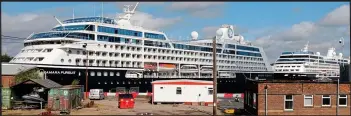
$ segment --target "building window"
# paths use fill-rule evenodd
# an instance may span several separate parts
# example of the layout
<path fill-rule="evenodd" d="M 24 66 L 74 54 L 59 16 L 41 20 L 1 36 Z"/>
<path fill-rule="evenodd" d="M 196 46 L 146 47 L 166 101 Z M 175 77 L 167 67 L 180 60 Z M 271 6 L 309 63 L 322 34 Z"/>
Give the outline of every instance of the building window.
<path fill-rule="evenodd" d="M 213 88 L 208 88 L 208 93 L 209 95 L 213 95 Z"/>
<path fill-rule="evenodd" d="M 253 93 L 253 107 L 256 108 L 256 93 Z"/>
<path fill-rule="evenodd" d="M 304 106 L 313 106 L 313 95 L 304 95 Z"/>
<path fill-rule="evenodd" d="M 181 87 L 177 87 L 176 90 L 176 94 L 182 94 L 182 92 Z"/>
<path fill-rule="evenodd" d="M 322 106 L 331 106 L 331 99 L 330 95 L 323 95 L 322 98 Z"/>
<path fill-rule="evenodd" d="M 284 104 L 285 104 L 284 107 L 285 105 L 284 110 L 293 110 L 293 95 L 285 95 Z"/>
<path fill-rule="evenodd" d="M 347 106 L 347 95 L 339 95 L 339 106 Z"/>

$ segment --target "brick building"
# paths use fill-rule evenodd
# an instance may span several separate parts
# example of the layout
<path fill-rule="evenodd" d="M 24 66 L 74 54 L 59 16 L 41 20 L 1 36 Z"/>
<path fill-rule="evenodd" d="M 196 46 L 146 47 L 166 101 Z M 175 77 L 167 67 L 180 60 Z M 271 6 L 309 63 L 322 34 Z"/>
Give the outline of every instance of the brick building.
<path fill-rule="evenodd" d="M 10 64 L 2 63 L 1 70 L 1 86 L 7 88 L 15 84 L 15 82 L 14 77 L 22 71 L 27 71 L 32 69 L 36 67 L 34 66 L 30 66 L 18 64 Z"/>
<path fill-rule="evenodd" d="M 326 82 L 304 81 L 291 81 L 247 81 L 247 87 L 245 93 L 244 103 L 244 107 L 246 111 L 253 115 L 265 115 L 267 109 L 267 115 L 336 115 L 337 111 L 336 102 L 337 104 L 337 82 Z M 350 115 L 351 108 L 350 105 L 350 91 L 350 83 L 340 83 L 339 106 L 338 115 Z M 265 91 L 265 87 L 267 87 L 267 96 Z M 267 107 L 265 104 L 267 98 Z"/>

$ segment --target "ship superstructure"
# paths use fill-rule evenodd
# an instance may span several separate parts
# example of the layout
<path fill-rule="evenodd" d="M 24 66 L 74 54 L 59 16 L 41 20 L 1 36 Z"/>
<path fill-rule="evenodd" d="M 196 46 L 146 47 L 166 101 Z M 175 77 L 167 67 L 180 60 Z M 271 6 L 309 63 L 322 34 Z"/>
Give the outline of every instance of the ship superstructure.
<path fill-rule="evenodd" d="M 298 73 L 315 74 L 315 77 L 319 78 L 328 77 L 326 78 L 331 78 L 340 77 L 340 65 L 348 64 L 350 63 L 350 59 L 344 58 L 342 53 L 337 54 L 336 56 L 335 48 L 332 47 L 328 49 L 327 55 L 325 56 L 321 55 L 320 52 L 313 52 L 308 50 L 309 44 L 308 46 L 308 42 L 304 47 L 304 48 L 299 51 L 293 52 L 283 52 L 274 64 L 273 67 L 275 72 L 282 73 Z"/>
<path fill-rule="evenodd" d="M 194 31 L 191 34 L 192 39 L 188 41 L 179 41 L 170 39 L 164 32 L 146 29 L 142 27 L 132 25 L 130 19 L 134 14 L 138 4 L 131 11 L 128 5 L 124 10 L 124 15 L 119 17 L 118 20 L 102 17 L 75 18 L 66 20 L 62 22 L 56 18 L 59 24 L 49 31 L 31 34 L 24 42 L 24 48 L 9 62 L 20 64 L 35 65 L 45 71 L 47 77 L 62 84 L 69 84 L 74 79 L 79 79 L 82 84 L 85 80 L 86 70 L 88 71 L 89 84 L 89 88 L 102 88 L 107 91 L 117 87 L 139 87 L 139 91 L 150 91 L 150 81 L 161 79 L 171 79 L 180 78 L 206 80 L 211 80 L 212 76 L 212 38 L 206 39 L 198 39 L 198 33 Z M 241 78 L 245 79 L 253 73 L 259 77 L 261 72 L 273 71 L 268 63 L 266 56 L 262 48 L 255 46 L 244 40 L 243 36 L 235 34 L 233 25 L 223 25 L 215 32 L 213 37 L 217 39 L 217 66 L 219 82 L 219 92 L 239 81 L 235 80 Z"/>

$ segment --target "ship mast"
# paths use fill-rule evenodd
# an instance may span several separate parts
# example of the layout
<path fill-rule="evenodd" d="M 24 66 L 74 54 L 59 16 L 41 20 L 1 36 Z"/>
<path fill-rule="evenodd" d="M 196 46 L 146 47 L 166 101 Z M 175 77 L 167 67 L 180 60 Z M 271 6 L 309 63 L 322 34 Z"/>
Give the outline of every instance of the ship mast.
<path fill-rule="evenodd" d="M 139 3 L 140 2 L 137 2 L 134 8 L 132 9 L 134 10 L 130 10 L 130 6 L 132 5 L 124 5 L 125 7 L 123 10 L 124 14 L 123 16 L 119 16 L 117 24 L 119 25 L 126 26 L 131 26 L 130 20 L 131 18 L 135 13 L 135 11 Z"/>

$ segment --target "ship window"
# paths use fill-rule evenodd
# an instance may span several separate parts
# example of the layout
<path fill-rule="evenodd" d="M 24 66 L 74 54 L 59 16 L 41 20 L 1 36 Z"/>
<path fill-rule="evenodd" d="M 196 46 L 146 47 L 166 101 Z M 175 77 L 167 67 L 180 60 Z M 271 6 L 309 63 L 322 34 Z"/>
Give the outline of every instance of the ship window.
<path fill-rule="evenodd" d="M 213 88 L 208 88 L 208 93 L 209 95 L 213 95 Z"/>
<path fill-rule="evenodd" d="M 90 76 L 95 76 L 95 72 L 93 71 L 91 71 L 90 74 Z"/>
<path fill-rule="evenodd" d="M 176 94 L 182 94 L 182 92 L 181 87 L 177 87 L 176 90 Z"/>
<path fill-rule="evenodd" d="M 101 76 L 101 72 L 97 72 L 97 76 Z"/>
<path fill-rule="evenodd" d="M 77 54 L 80 54 L 80 51 L 78 49 Z"/>
<path fill-rule="evenodd" d="M 68 53 L 71 54 L 73 52 L 70 50 L 68 50 Z"/>
<path fill-rule="evenodd" d="M 70 58 L 68 61 L 70 64 L 72 62 Z"/>
<path fill-rule="evenodd" d="M 114 72 L 110 72 L 110 76 L 114 76 Z"/>
<path fill-rule="evenodd" d="M 64 61 L 64 59 L 61 59 L 62 64 Z"/>
<path fill-rule="evenodd" d="M 47 52 L 50 52 L 54 49 L 47 49 Z"/>
<path fill-rule="evenodd" d="M 40 57 L 39 59 L 38 57 L 39 61 L 41 61 L 45 58 L 44 57 Z"/>
<path fill-rule="evenodd" d="M 120 73 L 118 72 L 116 72 L 116 76 L 120 76 Z"/>
<path fill-rule="evenodd" d="M 108 73 L 106 72 L 104 72 L 104 76 L 108 76 Z"/>

